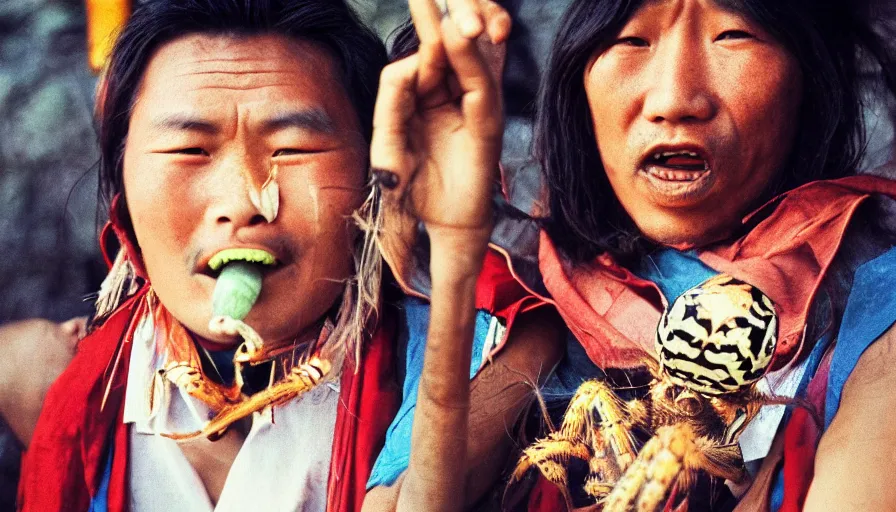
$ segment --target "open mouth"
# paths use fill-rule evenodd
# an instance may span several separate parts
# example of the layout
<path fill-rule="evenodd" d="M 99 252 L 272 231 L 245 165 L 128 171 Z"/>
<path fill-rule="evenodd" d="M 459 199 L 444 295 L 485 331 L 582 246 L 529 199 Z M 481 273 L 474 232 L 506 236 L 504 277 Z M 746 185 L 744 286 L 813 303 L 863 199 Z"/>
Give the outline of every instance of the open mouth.
<path fill-rule="evenodd" d="M 212 275 L 216 274 L 229 263 L 237 261 L 257 264 L 261 266 L 273 268 L 279 266 L 279 262 L 275 256 L 269 252 L 261 249 L 241 248 L 230 248 L 217 252 L 212 256 L 207 265 L 209 270 Z"/>
<path fill-rule="evenodd" d="M 645 171 L 659 179 L 670 181 L 694 181 L 698 179 L 709 171 L 709 163 L 698 152 L 686 151 L 674 151 L 656 152 L 645 161 Z"/>
<path fill-rule="evenodd" d="M 656 200 L 669 205 L 686 205 L 705 196 L 712 188 L 715 179 L 709 159 L 704 153 L 697 148 L 661 148 L 648 155 L 642 162 L 640 170 Z"/>

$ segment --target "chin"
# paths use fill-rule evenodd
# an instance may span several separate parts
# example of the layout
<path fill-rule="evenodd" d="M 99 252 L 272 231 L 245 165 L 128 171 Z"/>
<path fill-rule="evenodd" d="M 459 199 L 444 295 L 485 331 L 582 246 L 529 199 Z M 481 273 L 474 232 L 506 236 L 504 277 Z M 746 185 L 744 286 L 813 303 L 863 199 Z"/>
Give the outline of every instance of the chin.
<path fill-rule="evenodd" d="M 214 335 L 206 332 L 207 336 L 202 334 L 196 334 L 204 340 L 210 343 L 223 346 L 221 348 L 232 348 L 242 342 L 239 336 L 228 337 L 224 336 Z"/>
<path fill-rule="evenodd" d="M 209 328 L 209 324 L 211 317 L 203 319 L 197 319 L 191 323 L 182 322 L 182 324 L 195 338 L 207 343 L 215 345 L 219 345 L 223 348 L 234 347 L 240 343 L 240 336 L 229 336 L 213 333 Z"/>
<path fill-rule="evenodd" d="M 686 250 L 707 245 L 725 238 L 731 233 L 731 229 L 726 225 L 709 225 L 702 219 L 671 219 L 667 218 L 662 222 L 645 222 L 644 225 L 637 223 L 639 229 L 645 237 L 658 244 L 682 250 Z"/>
<path fill-rule="evenodd" d="M 274 311 L 264 308 L 260 308 L 252 310 L 243 322 L 253 328 L 264 341 L 269 343 L 285 341 L 301 335 L 310 328 L 314 327 L 325 312 L 307 311 L 292 312 Z"/>

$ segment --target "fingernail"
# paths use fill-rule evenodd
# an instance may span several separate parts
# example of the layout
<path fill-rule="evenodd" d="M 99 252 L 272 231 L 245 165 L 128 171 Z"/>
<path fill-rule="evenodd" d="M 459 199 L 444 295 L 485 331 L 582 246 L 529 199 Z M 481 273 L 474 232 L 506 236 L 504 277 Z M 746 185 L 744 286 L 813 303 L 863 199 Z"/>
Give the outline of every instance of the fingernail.
<path fill-rule="evenodd" d="M 483 29 L 482 23 L 479 17 L 470 15 L 464 18 L 461 22 L 460 28 L 463 35 L 468 38 L 477 37 Z"/>
<path fill-rule="evenodd" d="M 397 174 L 391 171 L 372 167 L 371 172 L 372 177 L 371 181 L 372 185 L 379 186 L 382 188 L 389 190 L 395 189 L 399 184 L 399 178 Z"/>

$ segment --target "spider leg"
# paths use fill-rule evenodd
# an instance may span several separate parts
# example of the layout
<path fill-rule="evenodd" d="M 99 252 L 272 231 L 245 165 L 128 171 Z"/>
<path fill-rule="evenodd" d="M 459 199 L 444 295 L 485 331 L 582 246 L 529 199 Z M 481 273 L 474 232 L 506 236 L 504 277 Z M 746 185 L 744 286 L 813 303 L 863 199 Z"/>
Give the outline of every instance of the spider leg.
<path fill-rule="evenodd" d="M 614 485 L 622 475 L 619 465 L 615 458 L 609 453 L 601 436 L 597 434 L 594 438 L 595 444 L 592 448 L 590 460 L 588 462 L 589 473 L 584 482 L 584 490 L 586 494 L 599 500 L 611 492 Z"/>
<path fill-rule="evenodd" d="M 512 480 L 520 480 L 528 470 L 535 466 L 549 481 L 565 487 L 567 480 L 567 467 L 571 458 L 587 460 L 591 457 L 587 446 L 573 441 L 559 438 L 555 434 L 551 434 L 548 438 L 540 440 L 526 448 L 511 477 Z"/>
<path fill-rule="evenodd" d="M 635 440 L 632 434 L 632 420 L 629 405 L 622 401 L 608 385 L 602 382 L 598 382 L 597 390 L 594 394 L 591 406 L 593 411 L 599 416 L 598 431 L 603 444 L 596 439 L 592 439 L 592 443 L 595 447 L 595 453 L 602 450 L 596 449 L 602 444 L 608 446 L 618 468 L 619 474 L 614 476 L 618 478 L 633 463 L 638 453 Z M 642 405 L 636 400 L 633 404 Z"/>
<path fill-rule="evenodd" d="M 532 467 L 536 467 L 543 476 L 561 490 L 568 504 L 572 504 L 572 498 L 569 491 L 569 478 L 568 469 L 571 459 L 576 458 L 587 462 L 591 457 L 591 453 L 588 447 L 583 443 L 561 438 L 558 432 L 556 432 L 526 448 L 510 479 L 510 483 L 520 481 Z"/>
<path fill-rule="evenodd" d="M 639 402 L 626 403 L 620 399 L 609 385 L 600 380 L 591 380 L 581 384 L 569 404 L 559 429 L 525 449 L 512 477 L 512 481 L 519 481 L 531 467 L 537 467 L 544 477 L 559 487 L 566 497 L 570 496 L 569 468 L 572 458 L 587 462 L 588 472 L 583 484 L 585 493 L 599 502 L 611 491 L 616 483 L 637 457 L 636 441 L 632 433 L 632 423 L 629 407 L 634 407 L 639 411 L 647 408 Z"/>
<path fill-rule="evenodd" d="M 565 491 L 568 489 L 568 467 L 570 459 L 574 457 L 587 461 L 591 459 L 591 453 L 587 443 L 590 438 L 590 405 L 597 388 L 594 381 L 587 381 L 579 387 L 568 406 L 559 430 L 537 441 L 525 449 L 512 475 L 512 481 L 520 480 L 533 465 L 550 481 Z"/>
<path fill-rule="evenodd" d="M 689 474 L 699 471 L 704 471 L 712 476 L 737 483 L 742 481 L 746 473 L 740 446 L 736 443 L 721 445 L 705 437 L 698 437 L 695 441 L 698 450 L 690 452 L 684 460 L 684 465 Z"/>
<path fill-rule="evenodd" d="M 683 423 L 659 428 L 655 436 L 646 443 L 636 459 L 619 481 L 604 503 L 604 512 L 624 512 L 632 509 L 642 512 L 654 512 L 663 508 L 670 491 L 682 478 L 686 460 L 690 460 L 689 454 L 699 450 L 694 431 L 689 425 Z"/>
<path fill-rule="evenodd" d="M 584 490 L 591 497 L 601 500 L 608 494 L 618 480 L 635 459 L 637 455 L 636 442 L 631 432 L 632 422 L 628 404 L 620 399 L 612 388 L 603 381 L 593 380 L 581 385 L 571 404 L 570 411 L 575 411 L 575 418 L 568 413 L 564 420 L 563 427 L 567 427 L 567 435 L 577 431 L 582 433 L 585 442 L 591 447 L 592 455 L 589 461 L 589 472 L 584 484 Z M 641 405 L 639 401 L 632 404 Z"/>

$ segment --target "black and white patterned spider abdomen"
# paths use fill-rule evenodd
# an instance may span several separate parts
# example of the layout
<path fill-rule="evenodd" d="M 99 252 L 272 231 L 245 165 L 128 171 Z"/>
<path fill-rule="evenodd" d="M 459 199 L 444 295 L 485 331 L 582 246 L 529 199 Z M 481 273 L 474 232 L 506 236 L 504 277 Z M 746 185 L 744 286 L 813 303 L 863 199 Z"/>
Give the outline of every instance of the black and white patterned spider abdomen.
<path fill-rule="evenodd" d="M 756 287 L 723 274 L 706 281 L 682 294 L 663 315 L 657 328 L 656 347 L 662 372 L 674 383 L 705 394 L 715 395 L 739 390 L 761 379 L 770 364 L 777 340 L 778 321 L 774 306 L 770 299 Z"/>

